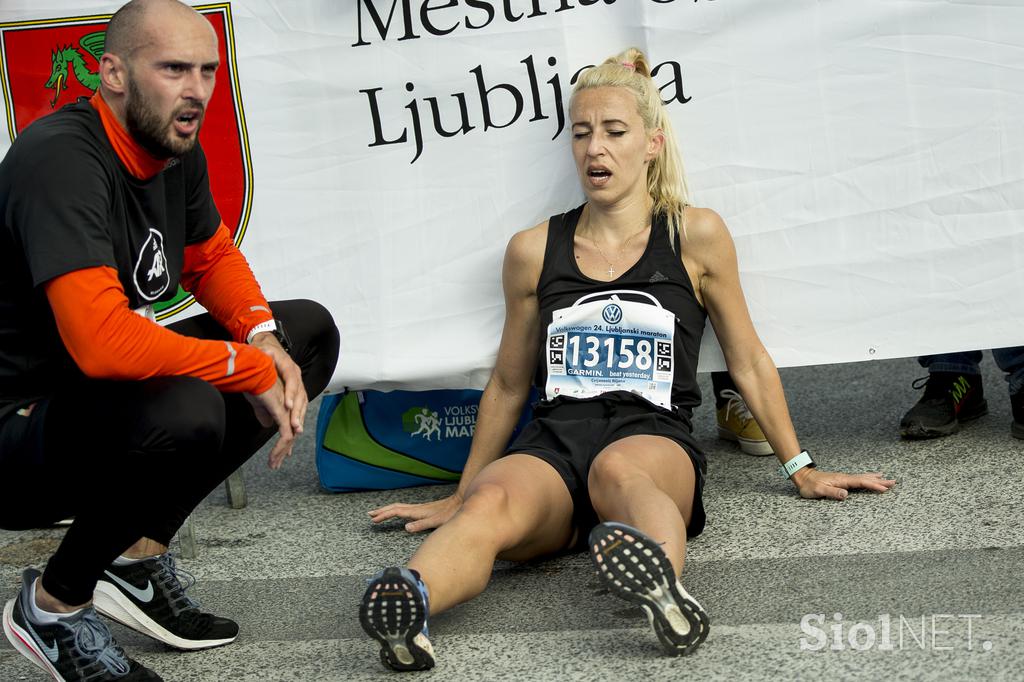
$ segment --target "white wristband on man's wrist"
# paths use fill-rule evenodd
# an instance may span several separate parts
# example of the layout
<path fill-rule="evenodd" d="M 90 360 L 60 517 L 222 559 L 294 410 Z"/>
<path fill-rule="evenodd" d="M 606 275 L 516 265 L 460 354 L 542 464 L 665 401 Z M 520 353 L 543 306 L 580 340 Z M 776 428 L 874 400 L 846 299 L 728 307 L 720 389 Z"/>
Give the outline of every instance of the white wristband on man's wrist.
<path fill-rule="evenodd" d="M 802 450 L 799 454 L 782 464 L 777 471 L 785 478 L 791 478 L 794 473 L 806 467 L 815 467 L 815 464 L 811 458 L 807 450 Z"/>
<path fill-rule="evenodd" d="M 251 344 L 252 340 L 257 334 L 266 332 L 269 333 L 274 333 L 276 329 L 275 319 L 271 319 L 255 326 L 250 330 L 246 336 L 246 343 Z"/>

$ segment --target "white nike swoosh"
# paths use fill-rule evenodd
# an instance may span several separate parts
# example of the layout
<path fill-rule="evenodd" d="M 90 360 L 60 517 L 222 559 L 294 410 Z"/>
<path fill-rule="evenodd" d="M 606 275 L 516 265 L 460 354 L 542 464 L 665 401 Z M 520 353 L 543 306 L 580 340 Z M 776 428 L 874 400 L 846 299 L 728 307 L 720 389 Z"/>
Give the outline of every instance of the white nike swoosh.
<path fill-rule="evenodd" d="M 50 662 L 55 663 L 59 657 L 56 638 L 51 645 L 47 645 L 41 636 L 35 630 L 32 626 L 30 618 L 26 614 L 25 622 L 33 638 Z"/>
<path fill-rule="evenodd" d="M 148 603 L 153 599 L 154 593 L 152 582 L 148 581 L 145 589 L 140 589 L 130 584 L 108 571 L 104 571 L 105 575 L 111 579 L 120 587 L 140 602 Z"/>

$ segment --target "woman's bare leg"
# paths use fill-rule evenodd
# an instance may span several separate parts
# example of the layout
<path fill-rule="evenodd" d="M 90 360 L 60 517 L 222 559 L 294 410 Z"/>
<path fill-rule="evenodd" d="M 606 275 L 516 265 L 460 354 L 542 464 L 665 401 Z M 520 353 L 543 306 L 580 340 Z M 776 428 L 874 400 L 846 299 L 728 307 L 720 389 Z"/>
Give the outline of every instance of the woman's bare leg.
<path fill-rule="evenodd" d="M 616 595 L 639 605 L 645 610 L 664 649 L 669 655 L 686 655 L 696 650 L 708 635 L 710 621 L 701 606 L 688 594 L 679 581 L 685 558 L 687 526 L 691 516 L 696 480 L 692 462 L 680 445 L 666 438 L 654 436 L 632 436 L 613 443 L 599 453 L 592 466 L 588 482 L 592 503 L 602 521 L 590 534 L 591 556 L 602 579 Z"/>
<path fill-rule="evenodd" d="M 678 577 L 685 563 L 686 541 L 686 528 L 690 520 L 695 490 L 696 476 L 691 459 L 678 443 L 660 436 L 640 435 L 625 438 L 610 444 L 595 459 L 589 474 L 588 487 L 593 507 L 602 521 L 617 521 L 634 527 L 661 543 Z"/>
<path fill-rule="evenodd" d="M 572 500 L 563 480 L 554 468 L 539 458 L 523 454 L 513 454 L 495 461 L 480 472 L 470 486 L 461 510 L 427 538 L 411 559 L 409 568 L 416 570 L 429 589 L 431 614 L 437 614 L 482 592 L 490 578 L 495 559 L 525 560 L 557 551 L 567 546 L 572 538 Z"/>

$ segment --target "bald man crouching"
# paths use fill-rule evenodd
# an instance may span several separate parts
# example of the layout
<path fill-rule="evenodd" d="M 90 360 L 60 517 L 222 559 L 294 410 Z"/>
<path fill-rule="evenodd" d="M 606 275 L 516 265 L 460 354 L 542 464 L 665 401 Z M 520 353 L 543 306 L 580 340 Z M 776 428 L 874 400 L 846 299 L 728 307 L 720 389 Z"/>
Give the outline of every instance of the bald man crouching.
<path fill-rule="evenodd" d="M 115 13 L 107 29 L 97 94 L 35 121 L 18 136 L 0 167 L 0 527 L 12 530 L 36 528 L 70 516 L 75 520 L 43 571 L 25 570 L 21 592 L 4 606 L 3 628 L 14 648 L 57 680 L 158 680 L 162 678 L 129 657 L 115 641 L 99 613 L 180 650 L 200 649 L 230 643 L 239 633 L 236 622 L 204 612 L 185 592 L 193 580 L 178 569 L 166 545 L 203 498 L 275 434 L 281 435 L 270 452 L 270 467 L 280 467 L 301 431 L 309 397 L 324 389 L 338 360 L 339 336 L 331 315 L 319 304 L 303 300 L 267 302 L 214 205 L 199 133 L 220 65 L 217 38 L 208 20 L 177 0 L 134 0 Z M 156 323 L 152 305 L 173 298 L 180 283 L 210 312 L 164 327 Z"/>

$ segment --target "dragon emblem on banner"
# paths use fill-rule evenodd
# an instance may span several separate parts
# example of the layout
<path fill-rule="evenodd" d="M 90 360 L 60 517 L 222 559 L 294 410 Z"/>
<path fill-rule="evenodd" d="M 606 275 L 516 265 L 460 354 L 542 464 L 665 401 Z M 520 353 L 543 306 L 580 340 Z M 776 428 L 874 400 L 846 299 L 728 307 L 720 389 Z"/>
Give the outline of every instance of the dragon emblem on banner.
<path fill-rule="evenodd" d="M 70 70 L 79 83 L 90 90 L 95 91 L 99 85 L 98 62 L 104 51 L 105 43 L 105 31 L 94 31 L 81 37 L 77 48 L 70 45 L 59 47 L 52 51 L 52 67 L 50 76 L 46 83 L 46 87 L 53 89 L 54 95 L 50 102 L 51 108 L 56 107 L 62 91 L 66 91 Z M 83 51 L 92 57 L 98 66 L 96 71 L 90 70 L 85 58 Z"/>

